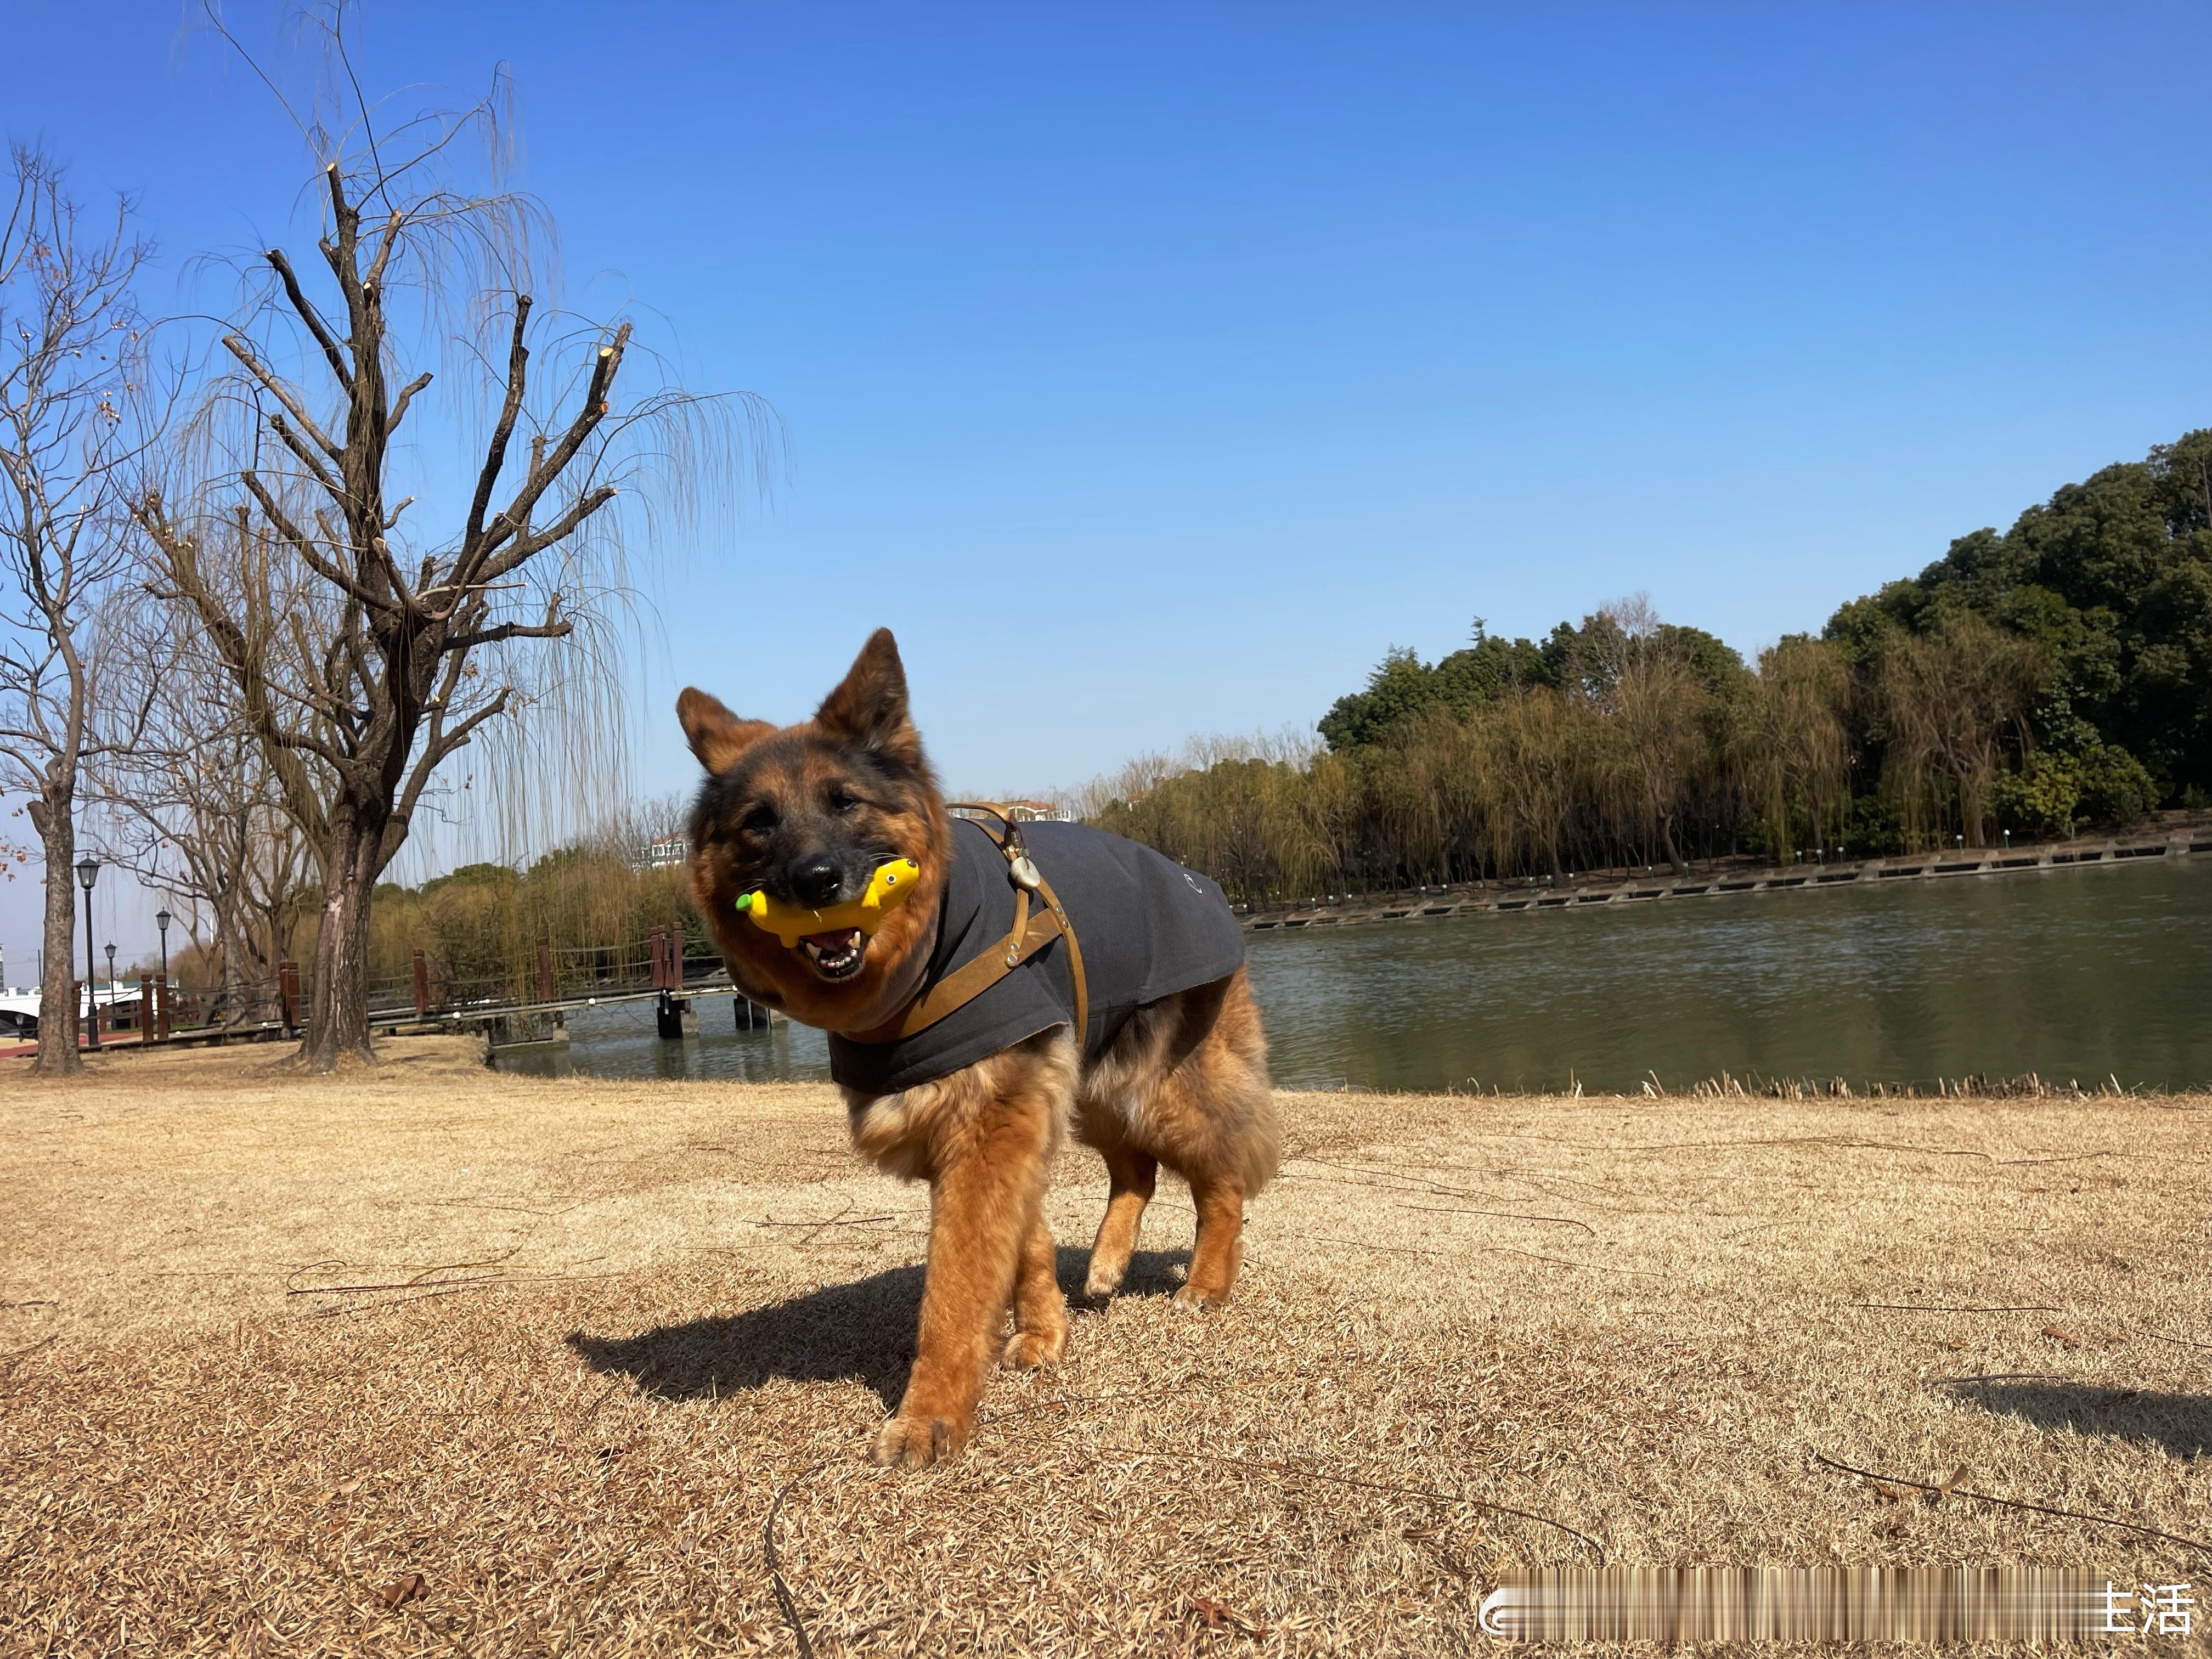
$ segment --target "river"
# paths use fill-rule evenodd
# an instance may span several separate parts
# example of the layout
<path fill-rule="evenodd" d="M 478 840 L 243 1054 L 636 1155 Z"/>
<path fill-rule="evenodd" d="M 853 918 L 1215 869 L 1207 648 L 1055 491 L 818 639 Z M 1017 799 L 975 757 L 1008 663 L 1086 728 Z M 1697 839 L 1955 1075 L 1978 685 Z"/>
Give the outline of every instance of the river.
<path fill-rule="evenodd" d="M 1479 915 L 1251 937 L 1249 964 L 1270 1036 L 1272 1075 L 1285 1088 L 1636 1091 L 1649 1076 L 1672 1091 L 1717 1075 L 1932 1085 L 1972 1074 L 2169 1089 L 2212 1084 L 2212 856 L 1983 877 L 1963 877 Z M 822 1035 L 795 1026 L 740 1034 L 725 998 L 700 1000 L 702 1036 L 678 1043 L 655 1036 L 650 1003 L 591 1010 L 571 1017 L 569 1048 L 502 1054 L 501 1067 L 525 1074 L 769 1080 L 827 1078 Z"/>

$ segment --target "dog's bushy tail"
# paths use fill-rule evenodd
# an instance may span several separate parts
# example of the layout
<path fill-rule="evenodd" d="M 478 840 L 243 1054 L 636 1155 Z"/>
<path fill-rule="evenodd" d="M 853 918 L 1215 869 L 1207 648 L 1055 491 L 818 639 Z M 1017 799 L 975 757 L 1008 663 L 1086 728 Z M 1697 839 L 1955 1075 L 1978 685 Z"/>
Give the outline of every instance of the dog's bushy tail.
<path fill-rule="evenodd" d="M 1267 1186 L 1278 1172 L 1281 1154 L 1281 1130 L 1267 1066 L 1267 1042 L 1245 971 L 1241 968 L 1229 981 L 1218 1017 L 1201 1052 L 1205 1093 L 1219 1135 L 1231 1147 L 1248 1198 Z"/>

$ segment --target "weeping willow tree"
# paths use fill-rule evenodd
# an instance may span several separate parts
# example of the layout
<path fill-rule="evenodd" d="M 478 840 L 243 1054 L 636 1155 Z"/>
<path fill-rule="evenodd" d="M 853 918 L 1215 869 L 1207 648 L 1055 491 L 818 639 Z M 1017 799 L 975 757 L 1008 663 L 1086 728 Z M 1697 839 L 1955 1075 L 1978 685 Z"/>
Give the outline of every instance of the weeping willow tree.
<path fill-rule="evenodd" d="M 1909 829 L 1919 830 L 1929 813 L 1955 803 L 1960 835 L 1968 848 L 1985 846 L 1992 790 L 2009 757 L 2030 744 L 2027 711 L 2051 672 L 2047 655 L 2038 643 L 1999 629 L 1972 612 L 1960 611 L 1924 633 L 1895 632 L 1884 644 L 1875 679 L 1888 731 L 1886 780 Z"/>
<path fill-rule="evenodd" d="M 597 792 L 619 778 L 620 635 L 632 586 L 625 551 L 654 509 L 689 514 L 764 428 L 756 404 L 689 395 L 637 347 L 627 317 L 580 318 L 538 303 L 552 281 L 551 223 L 541 204 L 511 187 L 512 92 L 502 72 L 480 102 L 395 118 L 359 94 L 341 8 L 311 16 L 328 52 L 314 106 L 295 117 L 313 164 L 318 226 L 311 259 L 268 248 L 242 315 L 220 337 L 229 370 L 214 380 L 179 471 L 191 482 L 146 492 L 137 511 L 161 567 L 155 594 L 191 614 L 313 857 L 319 882 L 304 1063 L 319 1071 L 368 1053 L 369 902 L 379 879 L 443 791 L 448 812 L 512 812 L 518 769 L 550 752 L 556 781 Z M 494 756 L 455 787 L 451 763 L 471 748 Z M 466 453 L 458 477 L 422 457 Z M 426 395 L 442 373 L 444 420 Z"/>
<path fill-rule="evenodd" d="M 1808 830 L 1814 847 L 1840 847 L 1847 825 L 1852 750 L 1846 716 L 1853 690 L 1848 669 L 1836 648 L 1825 642 L 1797 635 L 1764 650 L 1730 748 L 1769 848 L 1778 854 L 1800 844 L 1799 830 Z"/>

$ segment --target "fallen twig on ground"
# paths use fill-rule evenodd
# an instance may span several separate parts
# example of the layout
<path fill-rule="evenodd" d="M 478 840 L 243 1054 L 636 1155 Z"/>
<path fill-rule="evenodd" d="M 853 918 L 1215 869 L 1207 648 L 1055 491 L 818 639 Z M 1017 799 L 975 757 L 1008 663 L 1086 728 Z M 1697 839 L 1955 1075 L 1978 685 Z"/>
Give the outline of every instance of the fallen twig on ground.
<path fill-rule="evenodd" d="M 1577 1219 L 1460 1206 L 1433 1206 L 1400 1204 L 1397 1207 L 1402 1210 L 1440 1213 L 1462 1213 L 1565 1225 L 1577 1228 L 1592 1237 L 1597 1237 L 1595 1230 Z"/>
<path fill-rule="evenodd" d="M 494 1280 L 480 1284 L 466 1284 L 423 1291 L 371 1304 L 337 1304 L 281 1318 L 276 1322 L 288 1322 L 337 1318 L 356 1319 L 421 1301 L 460 1294 L 465 1291 L 488 1289 L 504 1281 Z"/>
<path fill-rule="evenodd" d="M 1855 1303 L 1844 1304 L 1856 1309 L 1960 1314 L 1979 1314 L 2042 1311 L 2058 1312 L 2063 1310 L 2055 1304 L 1981 1305 L 1954 1305 L 1906 1304 Z"/>
<path fill-rule="evenodd" d="M 1954 1485 L 1946 1486 L 1891 1475 L 1881 1474 L 1844 1463 L 1815 1452 L 1811 1454 L 1815 1462 L 1832 1469 L 1856 1475 L 1869 1481 L 1931 1492 L 1945 1496 L 1966 1498 L 2014 1509 L 2120 1528 L 2191 1547 L 2212 1557 L 2212 1543 L 2110 1516 L 2087 1513 L 1971 1491 Z"/>
<path fill-rule="evenodd" d="M 814 1659 L 814 1652 L 803 1620 L 781 1571 L 775 1540 L 775 1526 L 786 1496 L 798 1481 L 815 1471 L 809 1469 L 792 1477 L 777 1491 L 763 1523 L 763 1541 L 764 1560 L 769 1577 L 771 1588 L 782 1614 L 791 1628 L 799 1659 Z"/>
<path fill-rule="evenodd" d="M 49 1336 L 5 1356 L 0 1356 L 0 1375 L 6 1375 L 21 1359 L 49 1346 L 58 1340 L 57 1334 Z"/>

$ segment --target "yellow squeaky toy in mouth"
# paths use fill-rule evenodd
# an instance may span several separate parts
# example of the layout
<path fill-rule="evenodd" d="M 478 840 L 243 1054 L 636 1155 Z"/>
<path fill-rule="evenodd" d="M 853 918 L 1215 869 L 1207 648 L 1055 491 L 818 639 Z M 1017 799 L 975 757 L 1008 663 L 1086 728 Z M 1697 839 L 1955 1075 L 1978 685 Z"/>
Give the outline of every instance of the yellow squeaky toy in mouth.
<path fill-rule="evenodd" d="M 896 859 L 877 867 L 860 897 L 816 911 L 775 901 L 762 890 L 739 896 L 734 905 L 763 929 L 775 934 L 786 948 L 801 950 L 816 975 L 832 983 L 849 979 L 861 971 L 867 945 L 885 916 L 909 897 L 918 884 L 919 867 L 912 860 Z"/>

